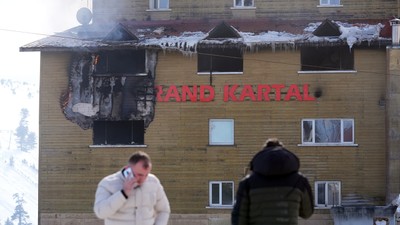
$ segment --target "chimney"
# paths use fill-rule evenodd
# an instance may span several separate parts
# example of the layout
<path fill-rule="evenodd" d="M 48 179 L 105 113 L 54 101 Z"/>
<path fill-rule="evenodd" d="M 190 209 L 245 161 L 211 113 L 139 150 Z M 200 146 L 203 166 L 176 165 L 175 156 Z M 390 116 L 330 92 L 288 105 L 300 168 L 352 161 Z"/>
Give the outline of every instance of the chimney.
<path fill-rule="evenodd" d="M 392 45 L 399 45 L 400 43 L 400 19 L 396 18 L 391 20 L 390 19 L 390 23 L 392 27 Z"/>

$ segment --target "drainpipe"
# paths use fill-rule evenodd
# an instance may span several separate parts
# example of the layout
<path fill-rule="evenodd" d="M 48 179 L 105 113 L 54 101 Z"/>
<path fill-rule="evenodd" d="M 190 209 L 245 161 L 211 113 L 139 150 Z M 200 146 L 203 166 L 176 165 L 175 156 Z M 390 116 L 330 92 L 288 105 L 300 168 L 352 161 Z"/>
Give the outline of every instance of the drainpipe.
<path fill-rule="evenodd" d="M 390 19 L 390 23 L 392 27 L 392 45 L 399 45 L 400 43 L 400 19 L 396 18 L 391 20 Z"/>
<path fill-rule="evenodd" d="M 400 19 L 397 18 L 390 21 L 392 28 L 392 45 L 386 48 L 387 52 L 386 57 L 387 61 L 386 90 L 386 140 L 387 148 L 386 152 L 387 166 L 386 204 L 390 204 L 393 200 L 397 198 L 400 192 L 400 148 L 399 150 L 400 142 L 400 91 L 398 87 L 400 87 L 400 81 L 399 77 L 400 71 Z"/>

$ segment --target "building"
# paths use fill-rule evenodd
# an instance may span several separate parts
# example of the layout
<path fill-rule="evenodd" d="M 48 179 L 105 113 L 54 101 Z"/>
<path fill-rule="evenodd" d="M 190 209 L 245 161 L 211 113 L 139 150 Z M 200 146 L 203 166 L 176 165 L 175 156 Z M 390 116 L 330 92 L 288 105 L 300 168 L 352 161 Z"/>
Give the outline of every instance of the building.
<path fill-rule="evenodd" d="M 231 209 L 237 184 L 247 172 L 249 161 L 268 137 L 277 137 L 300 158 L 302 171 L 312 183 L 316 206 L 315 215 L 309 220 L 301 220 L 300 224 L 333 224 L 331 206 L 382 206 L 390 204 L 400 192 L 398 145 L 400 128 L 398 78 L 400 53 L 396 36 L 389 23 L 397 13 L 397 1 L 343 2 L 330 0 L 293 2 L 245 0 L 231 1 L 177 1 L 159 0 L 146 2 L 131 0 L 116 1 L 95 0 L 92 13 L 83 8 L 76 16 L 82 25 L 21 47 L 21 51 L 41 51 L 39 155 L 39 221 L 40 225 L 57 224 L 102 224 L 93 216 L 92 207 L 96 185 L 102 177 L 121 168 L 131 153 L 140 150 L 148 152 L 154 162 L 154 172 L 161 179 L 171 203 L 172 213 L 170 224 L 229 224 Z"/>

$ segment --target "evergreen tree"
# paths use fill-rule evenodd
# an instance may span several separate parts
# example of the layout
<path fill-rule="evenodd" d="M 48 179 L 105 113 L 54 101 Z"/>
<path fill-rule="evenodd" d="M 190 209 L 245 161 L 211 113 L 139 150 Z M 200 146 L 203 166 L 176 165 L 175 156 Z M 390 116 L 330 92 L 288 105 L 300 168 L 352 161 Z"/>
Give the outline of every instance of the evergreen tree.
<path fill-rule="evenodd" d="M 13 156 L 11 156 L 9 161 L 9 165 L 12 167 L 13 167 L 15 162 L 14 163 L 14 159 Z"/>
<path fill-rule="evenodd" d="M 18 221 L 17 225 L 32 225 L 32 223 L 28 223 L 27 220 L 29 217 L 28 213 L 27 213 L 23 207 L 23 205 L 25 202 L 25 201 L 22 196 L 21 198 L 18 193 L 15 193 L 13 196 L 14 199 L 17 205 L 16 205 L 14 213 L 11 217 L 12 222 L 13 221 L 16 220 Z"/>
<path fill-rule="evenodd" d="M 14 225 L 14 224 L 8 217 L 4 225 Z"/>
<path fill-rule="evenodd" d="M 29 116 L 29 112 L 27 108 L 22 108 L 20 113 L 21 117 L 21 119 L 19 123 L 19 125 L 16 129 L 15 135 L 17 138 L 17 143 L 19 147 L 20 150 L 24 151 L 28 151 L 32 149 L 36 146 L 37 142 L 36 141 L 36 136 L 34 132 L 29 132 L 27 117 Z"/>

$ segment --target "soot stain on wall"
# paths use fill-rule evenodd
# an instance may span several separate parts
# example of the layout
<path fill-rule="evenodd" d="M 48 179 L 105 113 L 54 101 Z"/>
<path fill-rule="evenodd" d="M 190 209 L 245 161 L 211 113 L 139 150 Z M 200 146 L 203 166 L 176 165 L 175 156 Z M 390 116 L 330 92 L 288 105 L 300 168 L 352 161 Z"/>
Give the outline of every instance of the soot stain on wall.
<path fill-rule="evenodd" d="M 156 94 L 154 89 L 155 71 L 157 60 L 157 52 L 149 50 L 142 50 L 136 52 L 146 58 L 142 60 L 142 69 L 136 70 L 128 67 L 133 66 L 138 66 L 138 63 L 123 59 L 123 65 L 117 63 L 116 67 L 126 66 L 126 73 L 118 67 L 118 72 L 102 69 L 100 74 L 96 69 L 100 61 L 103 58 L 102 66 L 106 62 L 118 60 L 116 56 L 115 51 L 110 54 L 112 58 L 103 59 L 109 54 L 107 52 L 97 53 L 74 53 L 71 59 L 71 63 L 69 71 L 69 82 L 68 89 L 61 94 L 60 101 L 62 111 L 67 119 L 78 125 L 83 129 L 92 129 L 94 121 L 122 121 L 143 120 L 146 129 L 154 118 L 155 110 Z M 134 53 L 137 50 L 132 50 L 135 59 L 139 57 Z M 126 58 L 126 53 L 121 55 Z"/>

